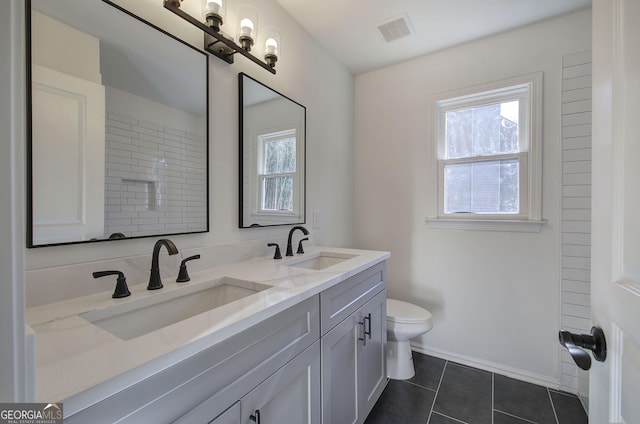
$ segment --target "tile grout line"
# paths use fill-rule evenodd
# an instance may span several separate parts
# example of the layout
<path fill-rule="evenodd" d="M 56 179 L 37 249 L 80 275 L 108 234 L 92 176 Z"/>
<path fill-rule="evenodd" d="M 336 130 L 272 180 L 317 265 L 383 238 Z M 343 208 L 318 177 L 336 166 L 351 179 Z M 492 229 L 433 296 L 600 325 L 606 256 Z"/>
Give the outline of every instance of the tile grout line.
<path fill-rule="evenodd" d="M 432 415 L 434 411 L 433 411 L 435 404 L 444 376 L 448 363 L 448 361 L 445 361 L 438 385 L 436 390 L 435 393 L 429 413 L 427 421 L 427 424 L 428 424 L 431 419 Z"/>
<path fill-rule="evenodd" d="M 465 422 L 458 419 L 441 413 L 434 411 L 434 414 L 444 417 L 457 423 L 464 424 L 469 424 Z M 426 423 L 428 424 L 428 422 Z"/>
<path fill-rule="evenodd" d="M 491 420 L 492 424 L 495 422 L 495 373 L 491 373 L 492 378 L 491 383 L 492 383 L 491 388 Z"/>
<path fill-rule="evenodd" d="M 502 413 L 501 414 L 515 418 L 519 420 L 520 421 L 522 421 L 533 424 L 538 424 L 535 422 L 522 417 L 503 411 L 499 410 L 495 410 Z"/>
<path fill-rule="evenodd" d="M 551 396 L 551 394 L 549 388 L 546 389 L 552 408 L 552 409 L 556 423 L 559 423 L 559 419 L 558 418 L 553 400 L 553 399 Z"/>

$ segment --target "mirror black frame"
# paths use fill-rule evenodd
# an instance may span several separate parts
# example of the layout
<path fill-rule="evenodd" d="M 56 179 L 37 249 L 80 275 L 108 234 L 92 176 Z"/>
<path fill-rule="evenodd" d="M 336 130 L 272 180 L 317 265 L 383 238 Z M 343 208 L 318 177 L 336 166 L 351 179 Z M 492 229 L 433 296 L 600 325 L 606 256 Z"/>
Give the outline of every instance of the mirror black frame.
<path fill-rule="evenodd" d="M 307 138 L 306 121 L 306 107 L 287 96 L 283 94 L 250 76 L 242 72 L 238 73 L 239 101 L 239 187 L 238 191 L 239 195 L 239 213 L 239 229 L 258 228 L 302 224 L 306 224 L 306 182 L 307 178 L 306 171 L 306 142 Z M 244 223 L 244 216 L 243 212 L 244 206 L 244 195 L 243 191 L 244 183 L 244 163 L 243 159 L 244 139 L 244 86 L 243 82 L 245 78 L 250 80 L 271 91 L 275 94 L 285 99 L 302 108 L 304 125 L 303 136 L 304 149 L 303 152 L 303 170 L 302 175 L 303 179 L 302 202 L 301 220 L 294 220 L 286 222 L 270 224 Z"/>
<path fill-rule="evenodd" d="M 119 240 L 126 240 L 177 235 L 206 233 L 210 231 L 209 184 L 210 171 L 209 156 L 210 148 L 209 143 L 210 139 L 209 120 L 209 64 L 208 55 L 203 51 L 146 20 L 125 9 L 109 0 L 100 0 L 101 2 L 111 6 L 134 19 L 133 24 L 141 23 L 191 49 L 196 53 L 201 54 L 203 58 L 205 81 L 205 118 L 204 122 L 205 162 L 205 221 L 205 226 L 204 230 L 191 231 L 171 232 L 133 236 L 125 236 L 121 233 L 114 233 L 109 237 L 105 234 L 106 238 L 38 244 L 34 244 L 33 213 L 33 136 L 32 125 L 33 121 L 32 108 L 32 75 L 32 17 L 31 0 L 25 0 L 25 27 L 26 85 L 25 89 L 26 103 L 26 204 L 27 219 L 26 226 L 26 247 L 31 248 L 91 243 Z"/>

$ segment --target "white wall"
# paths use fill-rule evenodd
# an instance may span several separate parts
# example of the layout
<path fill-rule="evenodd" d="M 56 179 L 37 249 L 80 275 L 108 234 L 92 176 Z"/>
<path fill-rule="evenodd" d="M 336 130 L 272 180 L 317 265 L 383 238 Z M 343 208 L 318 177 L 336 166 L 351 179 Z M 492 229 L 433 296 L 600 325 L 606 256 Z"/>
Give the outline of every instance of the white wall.
<path fill-rule="evenodd" d="M 24 2 L 20 0 L 0 3 L 0 76 L 0 159 L 0 374 L 0 402 L 25 402 L 34 396 L 34 383 L 32 371 L 33 354 L 26 348 L 24 310 L 25 305 L 24 274 L 25 219 L 24 212 L 24 160 L 25 114 L 24 87 L 25 83 L 24 54 Z"/>
<path fill-rule="evenodd" d="M 591 310 L 590 306 L 591 280 L 590 276 L 591 262 L 591 153 L 592 89 L 592 52 L 588 50 L 563 57 L 562 104 L 562 142 L 563 146 L 562 165 L 562 276 L 561 321 L 563 329 L 576 333 L 589 334 L 591 326 Z M 577 392 L 586 397 L 589 392 L 589 373 L 578 368 L 566 349 L 558 344 L 561 354 L 561 386 L 564 390 Z"/>
<path fill-rule="evenodd" d="M 411 301 L 429 309 L 433 315 L 434 328 L 417 343 L 417 348 L 449 358 L 549 385 L 559 385 L 559 356 L 557 334 L 560 326 L 561 124 L 561 97 L 562 55 L 590 49 L 591 40 L 591 14 L 589 9 L 445 50 L 397 65 L 356 76 L 356 163 L 355 186 L 356 246 L 363 248 L 389 250 L 393 253 L 388 265 L 389 297 Z M 539 233 L 440 230 L 429 228 L 424 219 L 436 198 L 432 169 L 433 149 L 431 137 L 429 95 L 529 73 L 544 71 L 543 138 L 543 218 L 549 221 Z"/>
<path fill-rule="evenodd" d="M 233 66 L 211 56 L 209 73 L 210 177 L 210 233 L 171 237 L 180 250 L 220 244 L 232 244 L 246 240 L 273 239 L 285 235 L 290 227 L 278 227 L 258 229 L 238 229 L 238 91 L 237 73 L 244 72 L 307 107 L 307 227 L 311 232 L 311 241 L 317 244 L 341 246 L 351 245 L 353 241 L 353 116 L 354 80 L 350 72 L 319 46 L 315 40 L 273 0 L 246 1 L 260 11 L 260 25 L 275 25 L 280 29 L 282 42 L 282 55 L 276 66 L 277 74 L 273 75 L 237 54 Z M 26 251 L 27 270 L 32 270 L 61 265 L 83 263 L 106 259 L 130 257 L 136 255 L 150 255 L 155 238 L 93 244 L 31 249 Z M 163 8 L 160 0 L 119 0 L 119 4 L 166 30 L 201 47 L 202 33 Z M 312 228 L 309 217 L 314 210 L 320 212 L 320 228 Z M 199 16 L 199 1 L 189 1 L 183 7 L 197 6 L 193 14 Z M 229 6 L 227 21 L 231 23 L 235 19 Z M 232 24 L 228 31 L 234 32 L 236 28 Z"/>

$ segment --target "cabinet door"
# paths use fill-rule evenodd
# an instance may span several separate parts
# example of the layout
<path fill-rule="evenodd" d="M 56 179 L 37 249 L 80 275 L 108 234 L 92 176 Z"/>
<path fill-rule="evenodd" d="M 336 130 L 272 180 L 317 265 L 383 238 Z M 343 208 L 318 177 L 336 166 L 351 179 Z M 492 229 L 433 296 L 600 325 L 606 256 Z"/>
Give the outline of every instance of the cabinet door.
<path fill-rule="evenodd" d="M 352 424 L 358 421 L 358 347 L 360 333 L 359 314 L 354 313 L 332 329 L 321 339 L 322 349 L 322 370 L 323 376 L 322 391 L 323 424 Z"/>
<path fill-rule="evenodd" d="M 235 404 L 210 422 L 208 424 L 241 424 L 240 406 L 240 402 L 236 402 Z"/>
<path fill-rule="evenodd" d="M 320 363 L 320 344 L 316 342 L 245 396 L 240 400 L 241 414 L 241 423 L 246 424 L 271 424 L 294 423 L 320 424 L 321 420 Z"/>
<path fill-rule="evenodd" d="M 358 365 L 359 393 L 359 409 L 360 423 L 364 420 L 371 410 L 387 384 L 386 357 L 386 290 L 383 290 L 363 306 L 361 310 L 363 333 L 363 339 L 359 345 Z"/>

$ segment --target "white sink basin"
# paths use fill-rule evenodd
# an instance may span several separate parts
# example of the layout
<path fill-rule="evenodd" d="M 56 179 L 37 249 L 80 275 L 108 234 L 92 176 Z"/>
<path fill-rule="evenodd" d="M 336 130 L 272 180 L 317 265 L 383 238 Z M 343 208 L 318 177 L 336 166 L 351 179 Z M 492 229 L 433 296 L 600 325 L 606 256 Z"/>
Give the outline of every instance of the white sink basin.
<path fill-rule="evenodd" d="M 94 311 L 84 313 L 79 316 L 98 327 L 124 340 L 129 340 L 224 305 L 257 293 L 272 287 L 272 286 L 226 277 L 197 285 L 189 286 L 177 290 L 155 293 L 146 297 Z"/>
<path fill-rule="evenodd" d="M 318 252 L 320 253 L 309 254 L 299 258 L 293 259 L 283 264 L 289 266 L 310 269 L 317 270 L 321 270 L 357 256 L 358 255 L 349 254 L 338 252 Z"/>

